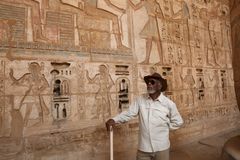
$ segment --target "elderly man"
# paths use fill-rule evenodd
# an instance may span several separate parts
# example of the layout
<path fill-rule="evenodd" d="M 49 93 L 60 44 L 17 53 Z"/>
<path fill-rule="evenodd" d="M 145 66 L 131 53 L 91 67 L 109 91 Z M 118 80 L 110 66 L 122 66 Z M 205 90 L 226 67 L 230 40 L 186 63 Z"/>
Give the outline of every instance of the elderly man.
<path fill-rule="evenodd" d="M 164 96 L 162 92 L 166 90 L 167 86 L 166 80 L 162 78 L 160 74 L 156 73 L 151 74 L 153 75 L 144 76 L 144 80 L 147 86 L 148 95 L 147 93 L 137 98 L 134 102 L 129 108 L 129 110 L 121 113 L 112 119 L 110 119 L 106 122 L 106 126 L 109 131 L 111 125 L 112 127 L 117 123 L 122 123 L 128 121 L 135 116 L 139 115 L 139 122 L 140 126 L 139 133 L 139 142 L 137 156 L 137 160 L 169 160 L 169 150 L 170 146 L 169 135 L 169 129 L 178 129 L 183 123 L 182 117 L 180 115 L 174 102 Z"/>

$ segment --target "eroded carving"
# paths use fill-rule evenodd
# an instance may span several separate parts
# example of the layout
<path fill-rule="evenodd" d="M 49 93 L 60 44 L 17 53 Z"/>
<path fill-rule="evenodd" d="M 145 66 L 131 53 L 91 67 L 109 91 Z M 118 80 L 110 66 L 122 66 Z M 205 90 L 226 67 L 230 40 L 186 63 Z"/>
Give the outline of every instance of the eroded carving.
<path fill-rule="evenodd" d="M 148 64 L 149 62 L 151 52 L 152 48 L 152 42 L 154 41 L 156 43 L 158 51 L 158 54 L 160 59 L 159 64 L 163 64 L 163 58 L 162 47 L 159 29 L 158 19 L 160 18 L 160 19 L 164 18 L 163 15 L 163 13 L 159 4 L 156 0 L 147 0 L 141 1 L 137 4 L 135 4 L 130 0 L 128 0 L 129 4 L 134 8 L 134 10 L 140 9 L 141 7 L 145 7 L 146 10 L 148 15 L 148 20 L 141 32 L 139 33 L 142 38 L 146 39 L 146 56 L 144 61 L 140 63 L 144 64 Z"/>
<path fill-rule="evenodd" d="M 92 118 L 102 119 L 104 122 L 110 116 L 112 112 L 111 109 L 112 98 L 111 97 L 110 90 L 114 84 L 114 82 L 110 74 L 109 75 L 109 70 L 107 66 L 103 64 L 99 66 L 99 73 L 95 74 L 95 76 L 91 78 L 88 71 L 86 72 L 86 76 L 90 84 L 97 84 L 99 88 L 98 87 L 98 91 L 95 94 L 95 102 L 93 111 L 94 117 Z"/>
<path fill-rule="evenodd" d="M 186 57 L 185 57 L 187 61 L 186 64 L 188 66 L 192 66 L 192 55 L 190 43 L 190 39 L 189 22 L 190 16 L 189 9 L 187 3 L 183 0 L 177 0 L 180 4 L 180 9 L 178 11 L 174 11 L 174 10 L 175 9 L 171 8 L 172 15 L 171 19 L 173 22 L 180 23 L 183 28 L 183 40 L 185 41 L 185 45 Z M 178 36 L 179 38 L 181 37 L 179 36 Z M 173 8 L 173 3 L 172 6 Z M 181 39 L 180 40 L 181 42 Z"/>
<path fill-rule="evenodd" d="M 194 93 L 195 81 L 192 74 L 192 69 L 188 68 L 190 69 L 187 69 L 187 72 L 184 76 L 183 70 L 182 73 L 181 78 L 183 82 L 185 85 L 184 90 L 185 88 L 184 94 L 185 92 L 184 99 L 184 103 L 186 106 L 190 106 L 188 105 L 192 106 L 194 103 Z"/>
<path fill-rule="evenodd" d="M 38 122 L 34 125 L 41 124 L 44 122 L 44 116 L 49 114 L 49 110 L 45 103 L 43 98 L 42 93 L 48 86 L 48 83 L 44 75 L 43 73 L 42 75 L 43 66 L 41 66 L 36 62 L 31 62 L 28 66 L 29 73 L 26 73 L 18 79 L 14 77 L 13 69 L 11 67 L 9 75 L 14 84 L 11 85 L 22 86 L 26 87 L 26 89 L 24 95 L 21 99 L 20 101 L 20 105 L 16 108 L 21 111 L 22 107 L 25 107 L 24 126 L 28 126 L 29 121 L 32 117 L 31 118 L 31 113 L 34 106 L 37 109 L 38 113 L 38 118 L 37 116 Z"/>

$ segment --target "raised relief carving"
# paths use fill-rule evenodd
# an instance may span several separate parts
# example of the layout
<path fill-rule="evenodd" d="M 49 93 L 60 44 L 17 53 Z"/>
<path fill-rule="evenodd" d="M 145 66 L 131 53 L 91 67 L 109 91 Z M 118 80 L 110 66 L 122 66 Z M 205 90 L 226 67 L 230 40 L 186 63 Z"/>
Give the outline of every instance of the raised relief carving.
<path fill-rule="evenodd" d="M 99 119 L 103 120 L 104 123 L 106 119 L 110 117 L 112 112 L 111 109 L 112 100 L 110 92 L 110 90 L 114 84 L 114 82 L 109 72 L 109 68 L 105 65 L 103 64 L 99 66 L 99 70 L 97 71 L 100 73 L 95 74 L 95 76 L 91 78 L 88 71 L 86 72 L 86 76 L 90 84 L 95 84 L 98 86 L 98 90 L 95 94 L 95 102 L 94 107 L 92 111 L 92 115 L 93 113 L 94 115 L 93 119 Z"/>
<path fill-rule="evenodd" d="M 192 27 L 193 31 L 193 35 L 194 45 L 193 44 L 194 48 L 194 55 L 193 59 L 194 59 L 193 63 L 197 66 L 202 66 L 200 67 L 204 66 L 204 62 L 205 58 L 204 60 L 205 53 L 203 53 L 204 49 L 203 48 L 204 46 L 202 45 L 203 41 L 203 37 L 201 33 L 201 32 L 205 32 L 197 26 L 193 26 L 195 27 Z"/>
<path fill-rule="evenodd" d="M 34 125 L 41 124 L 44 122 L 44 117 L 49 114 L 49 110 L 45 103 L 42 93 L 49 86 L 47 81 L 44 75 L 42 72 L 44 68 L 41 66 L 36 62 L 31 62 L 28 66 L 28 68 L 29 72 L 24 74 L 24 75 L 17 79 L 14 75 L 12 67 L 10 70 L 9 76 L 13 82 L 12 85 L 21 86 L 25 87 L 26 88 L 24 92 L 24 94 L 20 101 L 20 103 L 18 107 L 16 107 L 19 111 L 23 109 L 23 106 L 25 110 L 24 121 L 24 125 L 27 126 L 29 125 L 29 121 L 34 121 L 31 113 L 32 113 L 33 108 L 36 108 L 38 113 L 37 118 L 37 122 L 34 123 Z"/>
<path fill-rule="evenodd" d="M 186 55 L 185 59 L 187 60 L 186 65 L 188 66 L 192 66 L 192 55 L 190 43 L 190 36 L 189 25 L 189 21 L 190 17 L 189 8 L 187 4 L 184 0 L 177 0 L 177 2 L 179 2 L 180 9 L 176 11 L 175 12 L 173 8 L 173 4 L 170 6 L 172 6 L 171 10 L 172 14 L 171 20 L 176 23 L 178 23 L 175 25 L 181 25 L 183 28 L 183 39 L 185 43 L 184 45 L 185 47 Z M 180 37 L 179 35 L 178 37 Z"/>
<path fill-rule="evenodd" d="M 23 0 L 19 1 L 11 0 L 2 0 L 5 2 L 12 2 L 11 5 L 5 5 L 5 7 L 9 12 L 11 16 L 10 19 L 16 20 L 16 25 L 14 26 L 14 30 L 13 36 L 14 35 L 16 40 L 22 40 L 32 42 L 32 41 L 41 42 L 47 42 L 48 40 L 45 35 L 44 25 L 45 23 L 45 19 L 44 12 L 45 6 L 43 5 L 46 5 L 45 0 Z M 13 12 L 12 4 L 17 4 L 15 11 Z M 20 36 L 19 31 L 21 31 L 21 35 Z M 27 28 L 26 32 L 25 33 L 25 28 Z M 26 19 L 28 20 L 26 24 Z M 14 34 L 17 32 L 18 32 L 18 34 Z M 18 39 L 20 38 L 25 38 L 23 39 Z M 15 29 L 19 29 L 17 30 L 15 30 Z"/>
<path fill-rule="evenodd" d="M 207 11 L 207 15 L 205 15 L 207 19 L 207 25 L 209 37 L 209 42 L 207 43 L 210 43 L 210 50 L 207 51 L 207 55 L 206 59 L 207 61 L 207 65 L 214 66 L 219 66 L 220 64 L 218 62 L 218 56 L 217 52 L 221 52 L 218 49 L 218 45 L 217 34 L 215 30 L 216 21 L 215 20 L 218 16 L 218 14 L 216 8 L 219 8 L 220 4 L 220 3 L 215 0 L 209 2 L 209 6 Z"/>
<path fill-rule="evenodd" d="M 194 104 L 194 94 L 195 80 L 192 74 L 192 69 L 188 68 L 185 74 L 184 74 L 182 70 L 181 78 L 184 84 L 184 93 L 185 93 L 183 97 L 184 101 L 184 105 L 189 106 L 193 106 Z"/>
<path fill-rule="evenodd" d="M 163 59 L 162 46 L 159 28 L 158 19 L 160 19 L 164 18 L 163 15 L 163 13 L 159 4 L 156 0 L 148 0 L 140 1 L 139 3 L 135 4 L 130 0 L 128 0 L 129 4 L 136 10 L 140 9 L 141 7 L 145 7 L 148 16 L 148 20 L 145 25 L 144 27 L 139 34 L 140 34 L 140 37 L 144 38 L 146 41 L 146 55 L 145 60 L 140 64 L 148 64 L 149 62 L 151 52 L 152 48 L 152 42 L 155 42 L 157 46 L 159 58 L 159 64 L 163 64 Z"/>
<path fill-rule="evenodd" d="M 78 100 L 78 113 L 79 119 L 85 119 L 87 118 L 86 115 L 85 101 L 86 101 L 83 95 L 84 95 L 85 91 L 86 93 L 85 86 L 85 81 L 84 77 L 85 79 L 84 65 L 82 64 L 78 64 L 77 67 L 76 71 L 78 76 L 78 93 L 79 91 Z"/>
<path fill-rule="evenodd" d="M 24 121 L 24 117 L 23 117 L 21 112 L 19 108 L 14 108 L 14 96 L 10 96 L 9 99 L 9 100 L 12 104 L 13 102 L 12 107 L 10 112 L 11 116 L 11 130 L 10 137 L 14 139 L 16 145 L 21 145 L 23 138 Z"/>
<path fill-rule="evenodd" d="M 223 55 L 221 56 L 221 60 L 225 65 L 226 66 L 230 66 L 231 68 L 232 58 L 232 53 L 231 36 L 231 29 L 230 22 L 228 20 L 229 14 L 229 10 L 228 6 L 224 5 L 223 4 L 220 8 L 220 18 L 219 16 L 220 21 L 221 35 L 221 40 L 220 45 L 222 49 Z"/>
<path fill-rule="evenodd" d="M 13 6 L 9 4 L 8 3 L 16 3 L 17 4 L 14 0 L 10 1 L 4 0 L 0 3 L 1 10 L 0 8 L 0 24 L 2 25 L 1 30 L 2 33 L 1 36 L 2 37 L 0 41 L 8 41 L 13 40 L 11 41 L 21 40 L 25 40 L 26 37 L 25 32 L 26 22 L 25 24 L 26 12 L 26 8 L 22 7 Z M 9 2 L 7 3 L 5 3 L 3 2 Z"/>
<path fill-rule="evenodd" d="M 210 98 L 212 103 L 219 103 L 220 101 L 220 86 L 219 88 L 220 82 L 218 70 L 213 70 L 213 73 L 211 74 L 208 73 L 207 75 L 209 80 L 210 80 L 210 87 L 209 89 L 211 93 L 211 97 Z"/>
<path fill-rule="evenodd" d="M 175 63 L 174 50 L 173 45 L 169 44 L 167 47 L 167 55 L 166 62 L 165 63 L 169 65 L 173 65 Z"/>
<path fill-rule="evenodd" d="M 83 0 L 82 3 L 82 9 L 85 15 L 84 18 L 84 23 L 83 23 L 79 21 L 80 42 L 86 43 L 90 42 L 90 43 L 86 45 L 90 45 L 94 53 L 97 48 L 99 49 L 103 49 L 112 48 L 110 40 L 111 32 L 114 35 L 116 44 L 116 48 L 119 50 L 126 51 L 124 52 L 129 51 L 129 48 L 124 45 L 123 46 L 122 37 L 122 29 L 120 24 L 121 20 L 117 15 L 110 11 L 98 7 L 97 2 L 98 4 L 98 0 L 92 0 L 94 1 L 87 0 Z M 108 0 L 104 0 L 107 5 L 113 9 L 120 13 L 125 13 L 125 10 L 115 5 Z M 112 29 L 110 29 L 110 23 L 112 23 Z"/>

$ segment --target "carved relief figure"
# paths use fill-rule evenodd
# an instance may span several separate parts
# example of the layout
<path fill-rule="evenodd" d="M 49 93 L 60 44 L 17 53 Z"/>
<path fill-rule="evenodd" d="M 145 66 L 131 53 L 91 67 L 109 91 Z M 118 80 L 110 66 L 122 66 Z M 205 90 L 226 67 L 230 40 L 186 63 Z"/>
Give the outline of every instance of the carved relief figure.
<path fill-rule="evenodd" d="M 37 41 L 45 42 L 49 40 L 46 38 L 45 27 L 45 18 L 46 20 L 45 11 L 46 10 L 48 6 L 48 1 L 50 0 L 31 0 L 38 4 L 37 5 L 37 11 L 35 11 L 33 10 L 36 10 L 36 8 L 34 9 L 32 9 L 33 13 L 32 15 L 31 19 L 32 18 L 34 27 L 34 40 Z M 37 12 L 38 13 L 34 13 L 35 12 Z M 37 19 L 35 18 L 36 16 L 37 18 Z"/>
<path fill-rule="evenodd" d="M 221 5 L 220 11 L 220 15 L 219 20 L 220 18 L 221 34 L 222 39 L 221 44 L 221 48 L 222 46 L 224 50 L 228 50 L 230 52 L 225 52 L 224 59 L 225 59 L 225 63 L 228 64 L 230 62 L 231 64 L 232 60 L 231 39 L 231 27 L 229 21 L 229 10 L 228 6 L 224 5 L 222 7 Z M 228 54 L 230 55 L 227 55 Z"/>
<path fill-rule="evenodd" d="M 97 7 L 97 1 L 99 0 L 83 0 L 84 4 L 84 11 L 87 15 L 94 16 L 98 17 L 105 18 L 112 21 L 112 32 L 114 33 L 116 42 L 117 44 L 117 49 L 125 50 L 129 50 L 129 48 L 128 48 L 122 44 L 121 35 L 122 37 L 120 30 L 119 21 L 118 16 L 111 12 Z M 104 0 L 108 6 L 109 6 L 115 10 L 119 11 L 121 13 L 125 13 L 125 10 L 121 8 L 112 4 L 110 0 Z"/>
<path fill-rule="evenodd" d="M 21 144 L 23 136 L 24 123 L 24 119 L 19 108 L 14 108 L 14 104 L 12 104 L 12 109 L 10 113 L 11 113 L 11 135 L 10 133 L 11 138 L 14 138 L 15 140 L 16 145 L 17 145 Z M 14 96 L 11 95 L 10 98 L 10 102 L 14 103 Z"/>
<path fill-rule="evenodd" d="M 27 89 L 24 94 L 20 102 L 19 111 L 24 106 L 26 106 L 26 109 L 24 119 L 24 125 L 27 126 L 32 110 L 33 107 L 37 107 L 36 108 L 38 112 L 38 116 L 39 122 L 36 124 L 39 124 L 43 123 L 44 117 L 44 115 L 48 115 L 49 114 L 49 110 L 45 103 L 42 95 L 40 94 L 48 87 L 48 83 L 44 75 L 44 74 L 41 73 L 42 69 L 40 65 L 39 64 L 35 62 L 31 62 L 28 67 L 29 71 L 29 73 L 25 73 L 23 76 L 18 79 L 15 78 L 13 74 L 13 69 L 11 69 L 9 75 L 13 82 L 13 84 L 26 87 Z"/>
<path fill-rule="evenodd" d="M 220 93 L 219 95 L 220 91 L 219 84 L 220 83 L 219 79 L 218 70 L 214 70 L 213 75 L 214 76 L 209 76 L 209 79 L 212 83 L 212 96 L 214 97 L 212 97 L 214 100 L 214 102 L 219 102 L 220 100 Z"/>
<path fill-rule="evenodd" d="M 148 64 L 149 63 L 150 55 L 152 47 L 152 43 L 153 41 L 156 43 L 160 60 L 159 63 L 159 64 L 163 64 L 163 57 L 161 40 L 160 35 L 158 22 L 158 18 L 162 19 L 163 17 L 164 19 L 163 13 L 159 4 L 156 0 L 141 0 L 139 3 L 135 4 L 130 0 L 128 0 L 129 4 L 133 7 L 134 10 L 137 10 L 141 8 L 141 7 L 145 7 L 146 10 L 148 15 L 148 20 L 145 25 L 141 32 L 140 31 L 140 36 L 145 39 L 146 39 L 146 56 L 144 61 L 140 63 L 144 64 Z"/>
<path fill-rule="evenodd" d="M 78 74 L 78 88 L 79 88 L 78 92 L 80 93 L 85 93 L 84 73 L 84 66 L 83 64 L 79 64 L 76 70 L 78 71 L 76 71 Z M 83 96 L 80 94 L 78 97 L 78 114 L 80 119 L 82 119 L 86 118 L 85 111 L 85 100 L 84 96 Z"/>
<path fill-rule="evenodd" d="M 86 76 L 90 84 L 93 83 L 97 84 L 99 87 L 99 88 L 95 96 L 95 100 L 96 112 L 94 113 L 95 117 L 93 118 L 97 118 L 99 119 L 101 115 L 104 122 L 111 114 L 111 104 L 112 98 L 111 100 L 110 90 L 114 84 L 108 69 L 107 66 L 103 65 L 100 65 L 99 68 L 99 73 L 98 73 L 92 78 L 89 77 L 89 75 L 88 70 Z"/>
<path fill-rule="evenodd" d="M 180 3 L 180 10 L 179 10 L 176 12 L 175 13 L 172 7 L 171 9 L 172 15 L 171 20 L 178 23 L 182 23 L 183 27 L 183 32 L 184 40 L 186 43 L 186 48 L 187 56 L 186 54 L 187 64 L 188 66 L 192 66 L 192 55 L 190 43 L 190 39 L 189 26 L 189 22 L 190 16 L 189 9 L 187 3 L 183 0 L 175 0 Z M 173 3 L 171 6 L 173 7 Z"/>
<path fill-rule="evenodd" d="M 194 103 L 194 95 L 193 91 L 195 83 L 195 81 L 192 74 L 192 70 L 191 69 L 187 69 L 187 73 L 183 78 L 183 75 L 181 75 L 181 78 L 184 83 L 185 85 L 186 83 L 186 88 L 185 88 L 186 90 L 185 105 L 193 105 Z"/>
<path fill-rule="evenodd" d="M 207 65 L 214 66 L 219 66 L 219 64 L 217 62 L 217 53 L 216 49 L 217 45 L 216 34 L 214 30 L 215 29 L 210 29 L 210 27 L 214 22 L 211 21 L 214 20 L 217 18 L 217 7 L 218 9 L 220 4 L 216 1 L 215 3 L 215 0 L 210 1 L 212 2 L 208 2 L 210 6 L 206 9 L 207 8 L 201 8 L 200 11 L 200 17 L 202 20 L 204 24 L 205 28 L 205 37 L 207 38 L 205 41 L 205 47 L 207 55 L 206 56 L 206 61 Z M 210 54 L 210 50 L 208 49 L 212 49 L 212 54 Z"/>

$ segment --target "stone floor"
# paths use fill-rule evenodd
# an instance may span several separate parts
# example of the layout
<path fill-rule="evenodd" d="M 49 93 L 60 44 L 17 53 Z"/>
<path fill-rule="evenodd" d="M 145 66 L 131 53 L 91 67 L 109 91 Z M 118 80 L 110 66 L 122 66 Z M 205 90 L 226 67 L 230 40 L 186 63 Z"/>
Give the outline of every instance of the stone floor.
<path fill-rule="evenodd" d="M 209 137 L 205 139 L 200 140 L 200 141 L 185 145 L 175 148 L 171 150 L 171 160 L 222 160 L 221 155 L 222 148 L 224 144 L 228 139 L 237 135 L 240 135 L 240 129 L 236 130 L 234 130 L 230 132 L 224 133 Z"/>

